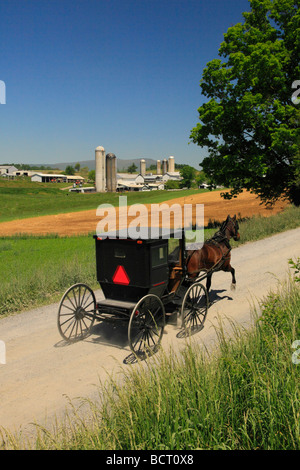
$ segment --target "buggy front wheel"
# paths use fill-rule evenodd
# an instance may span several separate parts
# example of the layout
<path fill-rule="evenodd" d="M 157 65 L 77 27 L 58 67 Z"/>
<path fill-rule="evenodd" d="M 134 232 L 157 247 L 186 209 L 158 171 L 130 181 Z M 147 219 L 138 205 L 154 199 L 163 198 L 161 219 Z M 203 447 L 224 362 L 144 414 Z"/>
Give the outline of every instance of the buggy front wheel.
<path fill-rule="evenodd" d="M 207 313 L 209 301 L 208 300 L 208 294 L 206 288 L 202 284 L 198 282 L 191 285 L 188 289 L 184 297 L 181 309 L 182 329 L 183 327 L 188 334 L 193 334 L 203 329 Z"/>
<path fill-rule="evenodd" d="M 89 334 L 94 323 L 96 310 L 96 299 L 93 291 L 87 284 L 79 283 L 70 287 L 65 293 L 62 298 L 59 306 L 57 323 L 59 332 L 64 339 L 69 342 L 73 342 L 81 340 Z"/>
<path fill-rule="evenodd" d="M 165 323 L 165 311 L 164 306 L 160 298 L 153 294 L 148 294 L 141 299 L 136 305 L 133 310 L 130 317 L 128 329 L 128 336 L 130 348 L 135 355 L 139 357 L 144 357 L 153 354 L 158 350 L 163 334 Z"/>

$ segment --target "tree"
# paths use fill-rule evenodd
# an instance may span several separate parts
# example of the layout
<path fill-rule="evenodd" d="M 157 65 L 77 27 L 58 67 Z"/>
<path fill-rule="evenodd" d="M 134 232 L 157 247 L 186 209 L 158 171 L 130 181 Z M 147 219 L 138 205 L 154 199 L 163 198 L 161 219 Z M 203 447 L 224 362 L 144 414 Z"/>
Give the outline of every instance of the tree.
<path fill-rule="evenodd" d="M 180 186 L 181 188 L 184 187 L 190 188 L 195 178 L 196 174 L 196 170 L 192 167 L 188 165 L 183 165 L 180 170 L 180 174 L 182 178 L 182 179 L 180 182 Z"/>
<path fill-rule="evenodd" d="M 168 190 L 175 189 L 180 189 L 180 182 L 178 181 L 173 180 L 170 180 L 166 181 L 164 185 L 164 189 Z"/>
<path fill-rule="evenodd" d="M 207 182 L 207 178 L 204 172 L 202 171 L 198 172 L 198 173 L 195 178 L 197 185 L 200 186 L 202 184 Z"/>
<path fill-rule="evenodd" d="M 95 181 L 95 170 L 90 170 L 88 174 L 88 179 L 92 181 Z"/>
<path fill-rule="evenodd" d="M 130 173 L 134 173 L 137 169 L 137 166 L 133 163 L 128 167 L 127 171 Z"/>
<path fill-rule="evenodd" d="M 75 174 L 75 169 L 70 165 L 68 165 L 65 170 L 64 174 L 66 175 L 70 175 L 70 176 Z"/>
<path fill-rule="evenodd" d="M 74 167 L 77 172 L 81 171 L 80 170 L 80 163 L 76 163 Z"/>
<path fill-rule="evenodd" d="M 282 195 L 295 204 L 300 205 L 299 156 L 299 108 L 292 99 L 292 86 L 296 79 L 300 79 L 300 43 L 299 38 L 300 14 L 298 6 L 299 0 L 250 0 L 251 11 L 243 14 L 244 22 L 229 28 L 219 49 L 219 58 L 209 62 L 204 70 L 200 84 L 203 95 L 210 99 L 198 109 L 200 122 L 191 131 L 190 137 L 193 142 L 208 149 L 208 156 L 204 158 L 200 165 L 212 182 L 231 188 L 230 192 L 222 195 L 230 198 L 246 189 L 255 193 L 266 203 L 273 203 Z"/>

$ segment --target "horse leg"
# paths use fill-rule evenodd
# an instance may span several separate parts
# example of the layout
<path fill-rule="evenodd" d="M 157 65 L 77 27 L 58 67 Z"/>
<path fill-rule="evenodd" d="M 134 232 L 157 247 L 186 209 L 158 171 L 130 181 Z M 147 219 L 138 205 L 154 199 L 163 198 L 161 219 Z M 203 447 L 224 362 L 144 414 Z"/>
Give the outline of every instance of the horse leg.
<path fill-rule="evenodd" d="M 211 286 L 211 280 L 212 274 L 208 274 L 207 276 L 206 287 L 208 293 Z"/>
<path fill-rule="evenodd" d="M 206 284 L 206 288 L 208 296 L 208 301 L 210 306 L 209 294 L 209 290 L 211 286 L 211 280 L 212 274 L 208 274 L 207 277 Z"/>
<path fill-rule="evenodd" d="M 232 275 L 232 279 L 231 290 L 235 290 L 236 286 L 235 270 L 234 268 L 230 266 L 230 271 Z"/>

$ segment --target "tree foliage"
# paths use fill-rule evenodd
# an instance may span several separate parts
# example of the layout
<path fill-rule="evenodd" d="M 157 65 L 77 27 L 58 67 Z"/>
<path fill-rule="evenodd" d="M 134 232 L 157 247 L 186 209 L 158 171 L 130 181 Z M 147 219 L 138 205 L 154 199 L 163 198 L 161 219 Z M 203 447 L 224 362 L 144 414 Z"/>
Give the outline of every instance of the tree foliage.
<path fill-rule="evenodd" d="M 191 187 L 196 175 L 196 170 L 192 167 L 188 165 L 183 165 L 180 169 L 180 175 L 182 178 L 182 180 L 180 182 L 180 187 L 182 188 L 184 187 L 189 188 Z"/>
<path fill-rule="evenodd" d="M 66 175 L 75 175 L 75 169 L 72 167 L 74 166 L 68 165 L 65 170 L 64 173 Z"/>
<path fill-rule="evenodd" d="M 95 182 L 95 170 L 90 170 L 88 174 L 88 179 Z"/>
<path fill-rule="evenodd" d="M 209 99 L 198 109 L 200 122 L 191 131 L 190 137 L 193 142 L 208 149 L 208 155 L 200 165 L 208 176 L 216 183 L 232 188 L 227 197 L 231 197 L 241 192 L 244 188 L 255 193 L 265 202 L 273 203 L 282 195 L 299 206 L 300 202 L 299 110 L 292 100 L 292 85 L 295 80 L 300 79 L 300 23 L 299 0 L 250 0 L 251 11 L 243 13 L 244 22 L 229 28 L 219 49 L 219 58 L 209 62 L 204 70 L 200 85 L 204 96 Z"/>
<path fill-rule="evenodd" d="M 133 163 L 128 167 L 128 170 L 127 168 L 128 173 L 132 173 L 136 172 L 136 171 L 138 167 Z"/>

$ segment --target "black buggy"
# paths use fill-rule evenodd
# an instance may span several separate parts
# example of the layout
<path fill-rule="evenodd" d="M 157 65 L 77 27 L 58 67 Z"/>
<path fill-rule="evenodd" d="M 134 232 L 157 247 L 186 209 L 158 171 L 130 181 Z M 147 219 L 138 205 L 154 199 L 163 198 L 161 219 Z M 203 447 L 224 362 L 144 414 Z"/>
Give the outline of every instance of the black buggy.
<path fill-rule="evenodd" d="M 208 296 L 206 288 L 200 282 L 206 275 L 194 280 L 188 277 L 186 266 L 186 243 L 184 230 L 172 231 L 165 239 L 160 229 L 158 238 L 152 239 L 147 237 L 135 239 L 123 237 L 118 233 L 111 236 L 106 233 L 103 237 L 95 235 L 97 280 L 101 286 L 105 299 L 96 301 L 94 292 L 88 285 L 81 283 L 75 284 L 66 291 L 60 302 L 58 314 L 58 328 L 61 335 L 68 342 L 78 341 L 90 334 L 95 321 L 121 321 L 127 323 L 129 345 L 134 354 L 140 357 L 156 352 L 161 341 L 166 322 L 166 316 L 177 315 L 180 319 L 183 334 L 192 334 L 202 329 L 207 314 L 208 304 Z"/>

